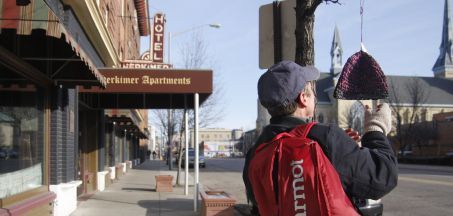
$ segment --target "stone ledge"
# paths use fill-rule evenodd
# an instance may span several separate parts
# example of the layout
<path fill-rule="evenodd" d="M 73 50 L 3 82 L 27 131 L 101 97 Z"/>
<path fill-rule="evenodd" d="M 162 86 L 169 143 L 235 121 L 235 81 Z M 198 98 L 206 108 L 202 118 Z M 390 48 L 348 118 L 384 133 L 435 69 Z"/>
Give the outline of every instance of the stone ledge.
<path fill-rule="evenodd" d="M 0 211 L 0 216 L 19 215 L 23 215 L 32 210 L 41 206 L 48 205 L 56 198 L 56 194 L 52 192 L 46 192 L 41 194 L 40 194 L 19 202 L 10 206 L 3 207 Z M 53 213 L 49 212 L 49 216 Z"/>

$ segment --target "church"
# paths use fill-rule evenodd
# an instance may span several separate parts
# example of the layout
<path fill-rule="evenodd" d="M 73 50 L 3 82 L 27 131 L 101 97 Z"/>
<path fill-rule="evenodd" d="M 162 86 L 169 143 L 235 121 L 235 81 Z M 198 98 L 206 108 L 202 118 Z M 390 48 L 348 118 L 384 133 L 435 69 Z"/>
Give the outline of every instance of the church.
<path fill-rule="evenodd" d="M 381 102 L 388 102 L 392 109 L 393 121 L 392 132 L 388 135 L 396 152 L 400 152 L 402 150 L 423 156 L 441 156 L 453 151 L 453 142 L 441 138 L 446 135 L 440 131 L 453 130 L 453 83 L 453 29 L 451 21 L 452 15 L 450 11 L 451 0 L 445 0 L 442 36 L 439 56 L 432 69 L 433 77 L 422 77 L 387 75 L 387 82 L 389 89 L 389 97 L 381 101 L 364 100 L 360 101 L 334 99 L 333 94 L 337 82 L 343 68 L 343 52 L 339 30 L 335 26 L 330 54 L 331 58 L 330 72 L 322 72 L 316 86 L 318 102 L 316 108 L 316 121 L 320 123 L 328 123 L 337 124 L 342 128 L 352 128 L 363 134 L 363 123 L 364 113 L 363 106 L 367 104 L 372 107 Z M 269 123 L 270 116 L 267 111 L 258 101 L 258 114 L 255 130 L 247 131 L 244 136 L 245 151 L 251 146 L 263 127 Z M 440 119 L 434 116 L 444 116 Z"/>

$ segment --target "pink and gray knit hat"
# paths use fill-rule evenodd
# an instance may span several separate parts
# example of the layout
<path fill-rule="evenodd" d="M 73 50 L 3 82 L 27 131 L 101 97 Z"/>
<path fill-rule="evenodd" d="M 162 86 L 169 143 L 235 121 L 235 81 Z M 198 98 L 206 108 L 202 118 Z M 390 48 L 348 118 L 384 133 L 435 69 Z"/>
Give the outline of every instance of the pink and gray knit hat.
<path fill-rule="evenodd" d="M 379 65 L 371 55 L 364 51 L 359 51 L 349 58 L 344 66 L 334 92 L 334 97 L 338 99 L 352 100 L 383 99 L 388 97 L 388 87 L 384 73 Z"/>

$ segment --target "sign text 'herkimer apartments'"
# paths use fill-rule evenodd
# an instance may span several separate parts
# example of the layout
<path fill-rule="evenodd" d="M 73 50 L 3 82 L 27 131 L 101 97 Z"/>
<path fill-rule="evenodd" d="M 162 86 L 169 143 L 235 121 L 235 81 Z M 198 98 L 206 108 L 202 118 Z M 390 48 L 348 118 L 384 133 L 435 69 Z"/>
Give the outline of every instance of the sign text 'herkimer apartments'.
<path fill-rule="evenodd" d="M 168 77 L 152 77 L 145 75 L 141 77 L 132 77 L 120 76 L 116 75 L 111 77 L 106 77 L 106 80 L 107 84 L 135 84 L 156 85 L 190 85 L 191 83 L 191 78 L 189 77 L 180 77 L 176 78 Z"/>
<path fill-rule="evenodd" d="M 172 69 L 140 69 L 118 68 L 102 68 L 98 71 L 106 78 L 107 85 L 105 89 L 99 89 L 94 87 L 90 89 L 82 89 L 81 92 L 106 93 L 149 93 L 153 94 L 166 93 L 212 93 L 213 85 L 213 75 L 212 70 L 194 70 Z"/>

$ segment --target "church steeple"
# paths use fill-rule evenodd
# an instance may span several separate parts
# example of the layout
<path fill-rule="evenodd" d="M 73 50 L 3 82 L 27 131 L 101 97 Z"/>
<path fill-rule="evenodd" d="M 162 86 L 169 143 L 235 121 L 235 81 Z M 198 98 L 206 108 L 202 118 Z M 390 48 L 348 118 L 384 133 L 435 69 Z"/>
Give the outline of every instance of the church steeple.
<path fill-rule="evenodd" d="M 433 67 L 434 76 L 436 77 L 449 78 L 453 78 L 453 58 L 452 54 L 453 44 L 452 45 L 453 39 L 453 32 L 451 20 L 451 15 L 450 10 L 451 0 L 445 0 L 444 12 L 443 25 L 442 35 L 442 39 L 440 47 L 440 53 L 438 58 Z"/>
<path fill-rule="evenodd" d="M 335 77 L 336 76 L 340 73 L 341 73 L 343 64 L 342 63 L 342 55 L 343 51 L 340 38 L 339 31 L 337 26 L 335 26 L 330 55 L 331 53 L 331 63 L 330 74 Z"/>

